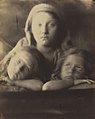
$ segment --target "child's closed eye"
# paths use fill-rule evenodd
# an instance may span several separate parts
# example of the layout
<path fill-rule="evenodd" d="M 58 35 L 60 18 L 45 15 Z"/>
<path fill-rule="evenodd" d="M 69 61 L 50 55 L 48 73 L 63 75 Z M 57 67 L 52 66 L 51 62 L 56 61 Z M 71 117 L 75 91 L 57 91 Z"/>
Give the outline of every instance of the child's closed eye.
<path fill-rule="evenodd" d="M 68 63 L 66 64 L 62 65 L 68 68 L 72 67 L 71 66 L 70 63 Z"/>
<path fill-rule="evenodd" d="M 29 69 L 26 65 L 22 65 L 24 66 L 20 67 L 20 71 L 23 72 L 29 71 Z"/>
<path fill-rule="evenodd" d="M 79 71 L 84 71 L 84 67 L 82 66 L 76 66 L 76 70 Z"/>

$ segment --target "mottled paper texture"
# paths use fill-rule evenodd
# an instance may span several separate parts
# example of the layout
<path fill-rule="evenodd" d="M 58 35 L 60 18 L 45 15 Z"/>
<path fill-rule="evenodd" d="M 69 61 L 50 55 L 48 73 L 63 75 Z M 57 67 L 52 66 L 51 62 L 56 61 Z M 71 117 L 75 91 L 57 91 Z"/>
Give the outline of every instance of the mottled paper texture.
<path fill-rule="evenodd" d="M 0 0 L 0 60 L 1 60 L 7 55 L 10 50 L 14 48 L 18 41 L 25 36 L 25 23 L 29 13 L 32 7 L 37 4 L 42 3 L 48 3 L 52 5 L 56 6 L 59 12 L 62 16 L 62 20 L 64 21 L 68 31 L 67 40 L 71 39 L 71 44 L 75 47 L 84 49 L 90 52 L 93 56 L 94 59 L 95 57 L 95 0 Z M 23 90 L 22 88 L 3 84 L 4 85 L 0 84 L 0 119 L 95 119 L 95 84 L 89 85 L 85 84 L 73 87 L 72 88 L 68 90 L 45 92 L 40 91 L 36 92 Z M 95 69 L 95 63 L 93 60 L 93 65 Z"/>

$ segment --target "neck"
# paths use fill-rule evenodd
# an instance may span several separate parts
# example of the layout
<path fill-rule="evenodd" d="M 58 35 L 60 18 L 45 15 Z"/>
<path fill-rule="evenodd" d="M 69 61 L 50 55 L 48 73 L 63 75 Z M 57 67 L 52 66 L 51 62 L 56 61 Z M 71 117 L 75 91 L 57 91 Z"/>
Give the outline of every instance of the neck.
<path fill-rule="evenodd" d="M 37 48 L 43 55 L 49 53 L 49 54 L 55 51 L 56 48 L 49 47 L 43 46 L 37 46 Z"/>
<path fill-rule="evenodd" d="M 51 63 L 52 63 L 54 56 L 54 55 L 56 48 L 46 47 L 37 47 L 37 48 L 47 60 L 48 61 Z"/>

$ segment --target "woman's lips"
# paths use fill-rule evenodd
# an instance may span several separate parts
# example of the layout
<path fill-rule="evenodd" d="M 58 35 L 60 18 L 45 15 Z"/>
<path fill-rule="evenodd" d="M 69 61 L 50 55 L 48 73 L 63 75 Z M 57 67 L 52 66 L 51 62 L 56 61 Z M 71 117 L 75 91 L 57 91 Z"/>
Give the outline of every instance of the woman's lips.
<path fill-rule="evenodd" d="M 48 39 L 48 36 L 42 36 L 41 39 Z"/>

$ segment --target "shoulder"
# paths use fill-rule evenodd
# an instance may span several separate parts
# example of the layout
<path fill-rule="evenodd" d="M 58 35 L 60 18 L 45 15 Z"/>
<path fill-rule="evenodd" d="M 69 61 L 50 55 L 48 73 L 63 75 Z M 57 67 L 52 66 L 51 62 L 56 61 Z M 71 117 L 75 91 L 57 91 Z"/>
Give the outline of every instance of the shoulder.
<path fill-rule="evenodd" d="M 16 47 L 27 46 L 28 46 L 28 42 L 26 38 L 27 37 L 24 37 L 20 39 L 17 43 Z"/>

